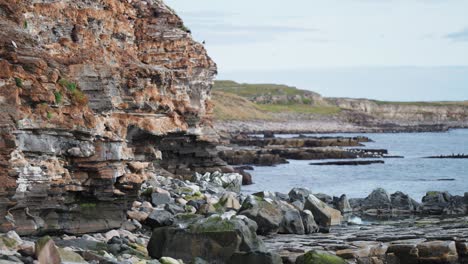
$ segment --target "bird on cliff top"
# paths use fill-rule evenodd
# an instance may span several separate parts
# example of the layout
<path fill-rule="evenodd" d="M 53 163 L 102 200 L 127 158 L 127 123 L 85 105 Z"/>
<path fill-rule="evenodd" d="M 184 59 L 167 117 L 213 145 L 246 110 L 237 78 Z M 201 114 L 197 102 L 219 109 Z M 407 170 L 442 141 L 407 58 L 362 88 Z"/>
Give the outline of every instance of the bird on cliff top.
<path fill-rule="evenodd" d="M 18 47 L 15 41 L 12 40 L 11 43 L 16 50 Z"/>

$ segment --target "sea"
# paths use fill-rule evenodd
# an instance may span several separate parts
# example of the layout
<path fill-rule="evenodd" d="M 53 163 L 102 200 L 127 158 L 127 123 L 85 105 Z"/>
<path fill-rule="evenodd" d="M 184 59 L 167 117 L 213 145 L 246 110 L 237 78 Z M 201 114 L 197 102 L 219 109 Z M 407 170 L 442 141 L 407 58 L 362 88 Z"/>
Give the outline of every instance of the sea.
<path fill-rule="evenodd" d="M 249 171 L 253 177 L 254 185 L 243 186 L 243 193 L 252 193 L 260 191 L 267 191 L 287 193 L 294 187 L 301 187 L 310 189 L 314 193 L 322 193 L 334 196 L 345 194 L 350 198 L 364 198 L 377 188 L 383 188 L 390 193 L 401 191 L 408 194 L 414 199 L 418 201 L 429 191 L 447 191 L 453 195 L 464 195 L 468 190 L 468 159 L 429 159 L 424 157 L 441 155 L 468 154 L 468 129 L 455 129 L 447 132 L 407 133 L 357 133 L 335 134 L 305 134 L 309 136 L 342 136 L 346 137 L 363 136 L 368 137 L 374 141 L 365 144 L 363 148 L 382 149 L 388 149 L 389 155 L 405 157 L 384 159 L 385 164 L 379 164 L 356 166 L 313 166 L 308 164 L 317 161 L 303 160 L 289 160 L 289 164 L 283 164 L 272 167 L 263 167 L 255 166 L 253 171 Z M 279 137 L 294 137 L 298 135 L 275 135 Z M 319 160 L 321 162 L 334 160 Z"/>

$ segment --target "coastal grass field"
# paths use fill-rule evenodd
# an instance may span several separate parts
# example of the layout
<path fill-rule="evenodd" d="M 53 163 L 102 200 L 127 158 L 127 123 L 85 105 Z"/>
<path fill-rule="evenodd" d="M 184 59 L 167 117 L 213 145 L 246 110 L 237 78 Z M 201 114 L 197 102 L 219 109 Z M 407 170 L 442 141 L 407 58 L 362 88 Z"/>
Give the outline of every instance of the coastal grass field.
<path fill-rule="evenodd" d="M 214 112 L 215 119 L 223 121 L 230 120 L 277 120 L 281 119 L 280 115 L 296 114 L 303 115 L 316 115 L 327 116 L 338 115 L 344 110 L 350 110 L 339 107 L 326 98 L 322 98 L 319 94 L 311 91 L 303 90 L 291 86 L 276 84 L 256 84 L 238 83 L 234 81 L 221 80 L 215 82 L 213 89 L 212 98 L 215 105 Z M 420 106 L 418 107 L 431 106 L 463 106 L 468 107 L 468 101 L 438 102 L 396 102 L 390 101 L 368 100 L 368 101 L 377 105 Z M 296 100 L 289 100 L 278 102 L 256 102 L 256 98 L 264 96 L 282 96 L 288 98 L 296 98 Z M 319 102 L 311 102 L 310 96 L 318 97 L 324 99 Z"/>

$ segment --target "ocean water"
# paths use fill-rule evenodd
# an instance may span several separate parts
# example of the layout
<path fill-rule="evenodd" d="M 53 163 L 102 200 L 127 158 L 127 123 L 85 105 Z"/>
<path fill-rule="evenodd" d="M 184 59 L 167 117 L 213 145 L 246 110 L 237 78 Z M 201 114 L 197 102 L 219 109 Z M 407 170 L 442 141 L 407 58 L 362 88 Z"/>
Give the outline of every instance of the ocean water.
<path fill-rule="evenodd" d="M 404 156 L 404 159 L 384 159 L 386 164 L 376 164 L 365 166 L 315 166 L 309 165 L 310 162 L 333 161 L 331 160 L 309 161 L 290 160 L 290 164 L 284 164 L 273 167 L 255 167 L 255 171 L 249 171 L 253 177 L 254 184 L 249 186 L 243 186 L 243 192 L 248 193 L 266 190 L 287 193 L 294 187 L 305 187 L 310 189 L 315 193 L 323 193 L 337 196 L 345 193 L 349 198 L 364 198 L 374 189 L 380 187 L 385 189 L 389 192 L 401 191 L 408 194 L 419 202 L 427 191 L 447 191 L 453 194 L 462 195 L 468 191 L 468 159 L 424 159 L 423 157 L 439 155 L 444 155 L 468 153 L 468 129 L 458 129 L 441 133 L 383 133 L 369 134 L 365 133 L 347 134 L 307 134 L 311 136 L 367 136 L 376 142 L 365 143 L 365 148 L 379 148 L 388 149 L 390 155 Z M 290 137 L 294 135 L 278 135 L 282 137 Z"/>

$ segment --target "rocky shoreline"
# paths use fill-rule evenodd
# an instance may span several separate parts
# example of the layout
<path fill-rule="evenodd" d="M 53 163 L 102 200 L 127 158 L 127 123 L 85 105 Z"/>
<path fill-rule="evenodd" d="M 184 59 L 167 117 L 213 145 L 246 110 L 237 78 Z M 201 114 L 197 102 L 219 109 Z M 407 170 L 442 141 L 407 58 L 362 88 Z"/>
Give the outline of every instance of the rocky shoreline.
<path fill-rule="evenodd" d="M 242 184 L 253 183 L 246 166 L 234 168 L 230 165 L 274 165 L 291 159 L 318 160 L 326 158 L 349 159 L 386 157 L 386 150 L 360 148 L 370 139 L 345 137 L 335 138 L 254 139 L 242 136 L 220 136 L 213 126 L 212 83 L 218 70 L 202 44 L 193 41 L 190 30 L 173 10 L 160 0 L 51 1 L 47 0 L 20 1 L 0 0 L 0 208 L 0 264 L 25 263 L 53 264 L 70 263 L 138 264 L 223 263 L 265 263 L 332 264 L 349 262 L 368 263 L 465 263 L 464 236 L 431 244 L 421 240 L 410 245 L 381 247 L 377 255 L 337 251 L 358 248 L 347 242 L 359 238 L 359 231 L 368 228 L 355 219 L 413 216 L 421 217 L 466 215 L 467 198 L 438 192 L 429 192 L 419 204 L 403 193 L 388 194 L 379 188 L 366 198 L 348 200 L 346 196 L 332 197 L 297 188 L 287 194 L 264 192 L 246 195 L 241 192 Z M 295 119 L 268 131 L 328 131 L 353 132 L 370 127 L 359 115 L 354 123 L 340 120 L 303 123 Z M 410 127 L 415 131 L 444 130 L 458 125 L 414 124 L 382 126 L 389 131 L 404 131 Z M 454 218 L 457 225 L 440 225 L 446 234 L 463 231 L 464 217 Z M 377 232 L 389 231 L 369 228 L 362 238 L 383 240 Z M 232 123 L 227 130 L 239 125 L 239 131 L 259 131 L 260 122 L 251 127 Z M 347 241 L 343 246 L 309 248 L 310 244 L 342 244 L 339 239 Z M 285 243 L 295 243 L 299 246 L 286 251 Z M 339 234 L 349 233 L 347 240 Z M 335 234 L 336 240 L 325 238 Z"/>
<path fill-rule="evenodd" d="M 127 220 L 120 228 L 101 233 L 92 233 L 83 235 L 29 236 L 19 237 L 14 230 L 0 235 L 0 263 L 76 263 L 318 263 L 307 261 L 308 257 L 334 259 L 334 261 L 321 263 L 465 263 L 468 251 L 468 228 L 466 215 L 468 211 L 468 193 L 463 196 L 453 196 L 445 192 L 428 192 L 419 204 L 401 191 L 390 195 L 384 189 L 377 189 L 365 198 L 347 200 L 346 195 L 331 197 L 324 194 L 313 194 L 309 189 L 295 188 L 287 194 L 264 192 L 247 195 L 240 193 L 242 176 L 238 174 L 207 173 L 196 175 L 189 181 L 157 176 L 150 179 L 141 187 L 139 198 L 133 202 L 131 209 L 127 211 Z M 91 210 L 93 205 L 86 206 Z"/>

